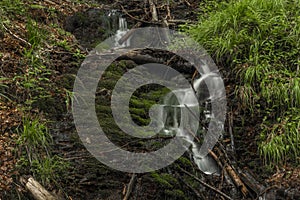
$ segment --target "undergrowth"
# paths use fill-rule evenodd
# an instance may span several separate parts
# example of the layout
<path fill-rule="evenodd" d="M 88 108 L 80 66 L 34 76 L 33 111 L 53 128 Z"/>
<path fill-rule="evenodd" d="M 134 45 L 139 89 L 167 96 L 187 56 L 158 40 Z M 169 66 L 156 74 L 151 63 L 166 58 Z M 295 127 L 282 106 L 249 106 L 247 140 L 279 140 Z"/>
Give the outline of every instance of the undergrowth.
<path fill-rule="evenodd" d="M 24 117 L 23 120 L 22 126 L 19 130 L 18 128 L 19 136 L 17 143 L 19 147 L 23 152 L 18 162 L 18 167 L 20 171 L 26 174 L 31 174 L 45 186 L 49 187 L 53 186 L 53 182 L 58 188 L 59 186 L 58 182 L 62 180 L 66 171 L 68 168 L 69 164 L 60 157 L 56 155 L 52 155 L 51 151 L 51 147 L 53 144 L 52 138 L 49 132 L 47 127 L 46 122 L 41 121 L 40 117 L 31 118 L 33 117 Z"/>
<path fill-rule="evenodd" d="M 49 69 L 50 64 L 46 47 L 56 42 L 53 38 L 49 37 L 49 28 L 35 18 L 34 14 L 30 12 L 30 9 L 44 9 L 43 6 L 36 5 L 32 2 L 27 0 L 2 0 L 0 3 L 0 30 L 6 34 L 5 36 L 10 37 L 14 43 L 18 45 L 18 51 L 14 52 L 15 58 L 19 59 L 18 66 L 13 66 L 15 70 L 13 77 L 5 78 L 0 77 L 0 97 L 4 97 L 4 99 L 10 99 L 20 106 L 24 113 L 22 124 L 17 131 L 19 135 L 17 142 L 16 152 L 20 152 L 17 168 L 21 175 L 31 175 L 48 188 L 59 187 L 59 181 L 63 179 L 65 173 L 69 163 L 57 155 L 53 155 L 51 151 L 53 144 L 52 137 L 49 132 L 48 127 L 48 121 L 39 115 L 33 113 L 39 112 L 38 108 L 33 108 L 33 104 L 37 102 L 42 102 L 47 98 L 53 98 L 50 88 L 58 92 L 66 92 L 62 89 L 60 90 L 55 88 L 54 84 L 51 80 L 53 70 Z M 74 53 L 78 56 L 82 56 L 79 51 Z M 66 46 L 66 40 L 60 44 Z M 6 90 L 14 91 L 9 93 Z M 68 103 L 70 97 L 68 96 Z"/>
<path fill-rule="evenodd" d="M 235 73 L 238 85 L 236 89 L 236 94 L 242 109 L 246 113 L 247 117 L 253 117 L 258 114 L 264 116 L 261 126 L 259 146 L 259 151 L 266 163 L 274 165 L 287 162 L 292 163 L 300 163 L 299 109 L 300 105 L 300 78 L 299 74 L 300 54 L 300 1 L 296 0 L 292 1 L 278 0 L 262 1 L 264 0 L 232 0 L 225 3 L 216 4 L 212 1 L 206 0 L 201 5 L 201 13 L 198 24 L 190 27 L 182 27 L 194 38 L 210 52 L 218 64 L 224 66 Z"/>

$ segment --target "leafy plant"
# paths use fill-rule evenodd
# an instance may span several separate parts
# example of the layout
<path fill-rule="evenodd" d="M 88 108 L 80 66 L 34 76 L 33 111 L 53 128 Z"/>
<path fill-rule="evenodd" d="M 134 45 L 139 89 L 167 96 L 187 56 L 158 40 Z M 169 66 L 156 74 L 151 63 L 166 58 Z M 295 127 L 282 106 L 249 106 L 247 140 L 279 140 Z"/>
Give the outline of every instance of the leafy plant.
<path fill-rule="evenodd" d="M 36 21 L 32 19 L 28 19 L 28 21 L 26 25 L 27 35 L 28 41 L 32 46 L 30 50 L 32 51 L 34 50 L 41 45 L 42 41 L 45 39 L 46 35 L 46 31 L 40 27 Z"/>
<path fill-rule="evenodd" d="M 66 51 L 71 51 L 71 46 L 69 45 L 67 40 L 61 40 L 63 41 L 58 41 L 57 44 L 57 46 L 64 48 Z"/>

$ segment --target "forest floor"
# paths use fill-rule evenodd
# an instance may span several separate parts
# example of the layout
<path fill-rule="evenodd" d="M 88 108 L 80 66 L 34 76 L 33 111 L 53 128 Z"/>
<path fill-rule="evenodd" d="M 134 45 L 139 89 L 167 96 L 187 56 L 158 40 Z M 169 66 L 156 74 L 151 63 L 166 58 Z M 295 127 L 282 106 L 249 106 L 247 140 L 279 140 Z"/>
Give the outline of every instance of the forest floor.
<path fill-rule="evenodd" d="M 51 147 L 52 155 L 58 155 L 70 164 L 57 176 L 54 185 L 45 183 L 45 187 L 62 198 L 69 199 L 122 199 L 126 192 L 128 184 L 132 178 L 131 174 L 112 170 L 99 162 L 88 153 L 80 141 L 76 132 L 70 109 L 70 91 L 72 91 L 74 78 L 84 58 L 93 47 L 107 37 L 99 27 L 92 25 L 91 21 L 97 23 L 97 20 L 90 19 L 86 20 L 81 18 L 88 13 L 93 14 L 99 11 L 106 13 L 113 9 L 126 11 L 124 15 L 127 19 L 130 27 L 134 26 L 140 20 L 145 27 L 151 25 L 150 20 L 145 11 L 145 7 L 137 1 L 116 1 L 112 3 L 105 1 L 96 2 L 51 0 L 30 2 L 32 1 L 23 0 L 21 4 L 6 8 L 6 16 L 0 15 L 4 19 L 0 33 L 0 95 L 0 158 L 0 199 L 33 199 L 20 180 L 20 176 L 29 175 L 34 175 L 36 171 L 20 169 L 20 160 L 24 152 L 24 146 L 20 147 L 18 138 L 24 122 L 24 116 L 35 116 L 47 122 L 54 143 Z M 234 94 L 235 87 L 237 83 L 232 72 L 224 72 L 224 67 L 220 66 L 220 70 L 224 78 L 228 100 L 228 115 L 226 125 L 226 133 L 232 126 L 234 131 L 236 152 L 232 157 L 237 168 L 248 169 L 259 182 L 267 187 L 272 187 L 292 189 L 298 188 L 300 191 L 300 168 L 289 165 L 283 165 L 274 169 L 263 165 L 263 161 L 259 155 L 256 143 L 258 132 L 257 122 L 261 118 L 242 119 Z M 133 199 L 193 199 L 208 197 L 200 194 L 192 188 L 202 188 L 200 184 L 177 172 L 174 165 L 169 168 L 160 170 L 156 173 L 138 175 L 132 194 Z M 200 0 L 178 1 L 171 3 L 169 16 L 165 6 L 158 7 L 159 16 L 168 17 L 175 22 L 169 26 L 176 29 L 181 24 L 187 22 L 192 23 L 197 21 Z M 192 164 L 184 165 L 185 159 L 182 159 L 175 164 L 182 166 L 196 174 L 202 173 Z M 36 80 L 41 77 L 41 71 L 31 71 L 35 64 L 44 65 L 48 70 L 42 80 Z M 215 176 L 209 177 L 202 175 L 212 184 L 219 185 L 222 180 L 213 180 Z M 30 26 L 34 29 L 43 29 L 47 34 L 31 31 L 27 31 Z M 32 56 L 30 50 L 35 51 L 34 42 L 39 43 L 38 52 Z M 22 11 L 22 6 L 28 9 L 29 17 Z M 221 198 L 212 192 L 211 199 Z M 27 22 L 30 18 L 35 20 L 36 24 Z M 42 37 L 44 41 L 36 41 L 36 37 Z M 232 118 L 232 123 L 228 124 L 228 118 Z M 220 189 L 226 193 L 226 188 Z M 43 88 L 42 91 L 36 88 Z M 31 33 L 35 37 L 30 37 Z"/>

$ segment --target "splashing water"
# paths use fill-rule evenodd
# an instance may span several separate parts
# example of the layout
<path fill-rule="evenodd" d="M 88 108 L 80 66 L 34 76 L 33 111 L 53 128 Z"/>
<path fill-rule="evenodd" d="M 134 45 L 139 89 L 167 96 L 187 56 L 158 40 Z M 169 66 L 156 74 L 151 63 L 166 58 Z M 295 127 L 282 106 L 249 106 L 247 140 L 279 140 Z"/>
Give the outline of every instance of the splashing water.
<path fill-rule="evenodd" d="M 126 18 L 122 17 L 122 12 L 121 14 L 118 10 L 114 10 L 114 8 L 112 11 L 111 9 L 107 15 L 108 19 L 109 17 L 110 24 L 108 28 L 111 32 L 115 33 L 113 41 L 113 45 L 115 49 L 118 48 L 122 48 L 130 46 L 130 37 L 121 44 L 119 42 L 120 39 L 129 31 L 127 27 L 127 23 Z"/>
<path fill-rule="evenodd" d="M 130 44 L 130 39 L 128 39 L 124 42 L 121 44 L 119 44 L 119 40 L 128 32 L 127 23 L 126 19 L 122 17 L 119 17 L 119 29 L 117 31 L 115 38 L 115 47 L 120 48 L 124 47 L 128 47 Z"/>
<path fill-rule="evenodd" d="M 190 151 L 196 164 L 200 170 L 207 174 L 219 174 L 220 171 L 214 159 L 207 155 L 202 155 L 200 149 L 201 143 L 199 139 L 195 142 L 195 136 L 202 137 L 205 133 L 205 127 L 200 125 L 198 128 L 198 133 L 193 133 L 189 130 L 195 130 L 195 124 L 190 123 L 197 121 L 202 121 L 217 120 L 211 111 L 210 106 L 212 100 L 219 98 L 222 94 L 218 90 L 214 90 L 214 88 L 218 88 L 219 84 L 223 84 L 221 79 L 215 72 L 209 72 L 204 74 L 198 79 L 193 82 L 193 86 L 194 90 L 188 89 L 181 89 L 170 92 L 164 98 L 163 105 L 160 105 L 156 114 L 160 133 L 173 136 L 177 135 L 186 141 L 191 145 Z M 198 105 L 202 111 L 204 116 L 200 120 L 200 116 L 196 116 L 192 113 L 198 108 Z M 194 89 L 197 93 L 197 97 L 198 101 L 195 101 L 195 94 Z M 208 88 L 213 88 L 212 90 L 208 91 Z M 199 102 L 203 103 L 201 106 Z M 181 101 L 181 104 L 177 103 Z"/>

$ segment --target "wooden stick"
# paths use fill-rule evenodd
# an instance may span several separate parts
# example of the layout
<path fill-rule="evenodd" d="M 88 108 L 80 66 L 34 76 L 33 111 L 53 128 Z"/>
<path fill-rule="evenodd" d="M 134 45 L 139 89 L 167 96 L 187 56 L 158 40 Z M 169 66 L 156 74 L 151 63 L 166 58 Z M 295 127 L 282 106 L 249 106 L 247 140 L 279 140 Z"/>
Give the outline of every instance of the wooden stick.
<path fill-rule="evenodd" d="M 249 192 L 247 188 L 240 178 L 231 165 L 224 159 L 225 160 L 222 160 L 224 167 L 227 172 L 236 186 L 237 186 L 237 188 L 241 190 L 242 194 L 246 197 L 247 196 Z M 216 147 L 215 148 L 220 156 L 218 157 L 224 157 L 227 155 L 223 153 L 222 153 L 220 149 Z"/>
<path fill-rule="evenodd" d="M 152 13 L 152 21 L 157 22 L 158 20 L 157 12 L 155 2 L 154 4 L 153 0 L 149 0 L 151 15 Z"/>
<path fill-rule="evenodd" d="M 19 40 L 30 47 L 32 46 L 29 42 L 21 38 L 16 35 L 11 31 L 2 23 L 3 28 L 11 35 L 15 38 Z"/>
<path fill-rule="evenodd" d="M 232 200 L 233 200 L 233 199 L 221 191 L 210 185 L 201 180 L 197 177 L 191 174 L 185 170 L 179 167 L 179 168 L 181 171 L 195 179 L 195 180 L 199 182 L 204 186 L 214 191 L 227 199 Z"/>
<path fill-rule="evenodd" d="M 128 200 L 133 188 L 134 183 L 136 178 L 136 174 L 132 174 L 132 176 L 128 185 L 127 188 L 126 194 L 124 198 L 122 199 L 124 200 Z"/>
<path fill-rule="evenodd" d="M 121 6 L 122 10 L 122 12 L 123 12 L 131 18 L 139 22 L 145 23 L 148 24 L 160 24 L 162 23 L 152 21 L 152 22 L 144 20 L 143 18 L 141 19 L 135 17 L 130 14 L 125 10 L 123 6 Z"/>

